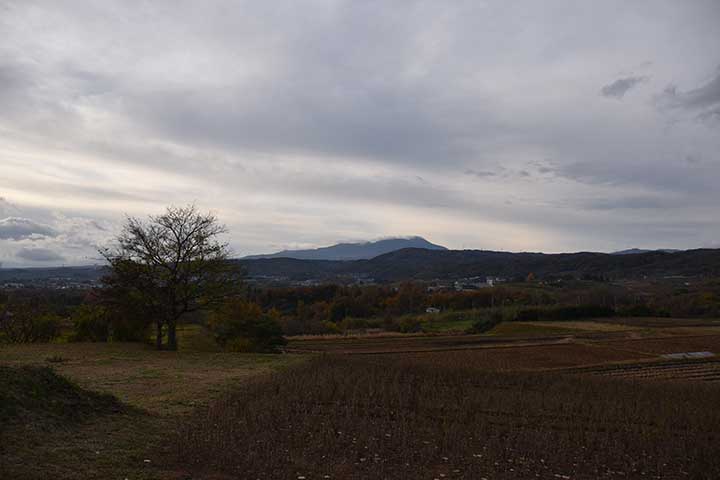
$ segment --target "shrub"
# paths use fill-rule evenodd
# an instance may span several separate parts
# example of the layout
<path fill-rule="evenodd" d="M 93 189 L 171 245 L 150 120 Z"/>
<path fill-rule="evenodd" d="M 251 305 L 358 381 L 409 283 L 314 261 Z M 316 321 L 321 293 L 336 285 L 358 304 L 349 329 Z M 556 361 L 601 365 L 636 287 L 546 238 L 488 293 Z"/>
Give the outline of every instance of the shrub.
<path fill-rule="evenodd" d="M 329 333 L 333 334 L 337 334 L 341 333 L 341 330 L 337 323 L 331 321 L 327 321 L 322 323 L 325 330 Z"/>
<path fill-rule="evenodd" d="M 146 312 L 132 304 L 117 305 L 113 304 L 91 304 L 82 305 L 75 309 L 71 317 L 74 331 L 69 340 L 75 342 L 105 342 L 109 341 L 130 342 L 140 342 L 149 340 L 149 327 L 151 323 Z"/>
<path fill-rule="evenodd" d="M 36 303 L 25 302 L 6 305 L 0 312 L 0 338 L 9 343 L 34 343 L 49 342 L 60 336 L 61 330 L 61 321 L 58 316 L 43 311 L 40 305 Z"/>
<path fill-rule="evenodd" d="M 212 313 L 209 320 L 209 326 L 214 335 L 217 342 L 226 350 L 244 352 L 276 352 L 278 348 L 286 343 L 276 317 L 272 314 L 263 312 L 257 304 L 238 299 L 233 299 L 224 304 L 220 309 Z"/>
<path fill-rule="evenodd" d="M 224 348 L 227 352 L 246 353 L 251 353 L 256 351 L 256 345 L 251 339 L 247 338 L 232 338 L 225 343 Z"/>
<path fill-rule="evenodd" d="M 417 315 L 403 315 L 391 324 L 390 329 L 398 332 L 405 333 L 416 333 L 422 330 L 421 326 L 421 322 Z"/>
<path fill-rule="evenodd" d="M 110 337 L 110 324 L 108 315 L 106 310 L 103 306 L 85 304 L 80 306 L 74 313 L 72 317 L 74 328 L 74 332 L 69 340 L 79 342 L 85 341 L 94 342 L 107 342 Z"/>
<path fill-rule="evenodd" d="M 346 333 L 351 331 L 364 330 L 372 328 L 383 328 L 389 330 L 393 330 L 394 320 L 391 318 L 365 318 L 347 317 L 337 325 L 339 330 Z"/>
<path fill-rule="evenodd" d="M 144 342 L 149 340 L 150 336 L 149 332 L 151 323 L 148 317 L 143 312 L 137 315 L 133 315 L 125 309 L 121 310 L 113 310 L 109 312 L 110 336 L 110 340 L 121 342 Z"/>
<path fill-rule="evenodd" d="M 497 310 L 490 311 L 484 312 L 484 314 L 481 318 L 475 321 L 472 326 L 468 329 L 466 333 L 477 334 L 486 332 L 491 330 L 497 325 L 503 321 L 503 316 L 502 312 Z"/>
<path fill-rule="evenodd" d="M 526 309 L 522 309 L 518 311 L 514 321 L 535 321 L 539 320 L 540 316 L 540 308 L 528 308 Z"/>
<path fill-rule="evenodd" d="M 597 305 L 580 305 L 576 306 L 566 306 L 544 307 L 525 308 L 518 311 L 513 318 L 514 321 L 536 321 L 540 320 L 551 321 L 568 321 L 585 319 L 589 318 L 610 317 L 615 315 L 615 310 L 611 308 Z"/>
<path fill-rule="evenodd" d="M 643 304 L 637 304 L 639 305 L 634 305 L 622 307 L 618 309 L 617 314 L 623 317 L 669 317 L 669 312 L 662 310 Z"/>

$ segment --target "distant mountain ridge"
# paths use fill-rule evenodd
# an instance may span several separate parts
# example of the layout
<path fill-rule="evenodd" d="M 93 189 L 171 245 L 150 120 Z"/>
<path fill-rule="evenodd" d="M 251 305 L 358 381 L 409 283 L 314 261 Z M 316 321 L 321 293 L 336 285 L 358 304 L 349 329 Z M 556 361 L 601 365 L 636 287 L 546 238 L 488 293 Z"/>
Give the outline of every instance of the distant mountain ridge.
<path fill-rule="evenodd" d="M 629 249 L 612 252 L 613 255 L 641 254 L 653 252 L 676 253 L 682 251 L 678 249 L 647 249 L 631 248 Z"/>
<path fill-rule="evenodd" d="M 552 254 L 522 252 L 518 253 L 476 250 L 433 250 L 409 248 L 391 252 L 368 260 L 342 261 L 318 261 L 281 258 L 247 259 L 239 261 L 251 278 L 269 277 L 284 278 L 291 281 L 316 280 L 331 282 L 351 280 L 356 278 L 371 279 L 381 283 L 418 280 L 446 280 L 479 276 L 496 276 L 509 279 L 522 278 L 531 273 L 540 278 L 567 276 L 578 278 L 588 276 L 615 279 L 659 278 L 672 276 L 720 277 L 720 249 L 698 249 L 670 253 L 659 251 L 622 255 L 588 252 Z"/>
<path fill-rule="evenodd" d="M 524 278 L 531 272 L 539 279 L 568 276 L 576 278 L 600 277 L 614 280 L 675 277 L 720 277 L 720 249 L 706 249 L 684 250 L 672 253 L 660 251 L 622 255 L 588 252 L 550 254 L 523 252 L 519 253 L 476 250 L 434 250 L 423 248 L 404 248 L 369 259 L 353 260 L 329 260 L 297 259 L 284 257 L 234 260 L 244 269 L 250 279 L 265 281 L 293 282 L 310 280 L 324 282 L 352 283 L 359 280 L 373 280 L 379 283 L 386 283 L 419 280 L 429 281 L 491 276 L 509 279 Z M 75 281 L 98 280 L 105 271 L 102 266 L 70 267 L 18 269 L 0 268 L 0 287 L 5 282 L 31 282 L 46 279 L 60 278 Z"/>
<path fill-rule="evenodd" d="M 272 254 L 247 256 L 241 260 L 249 260 L 279 258 L 288 258 L 302 260 L 333 260 L 337 261 L 360 260 L 366 260 L 395 251 L 407 248 L 417 248 L 431 250 L 447 250 L 446 247 L 434 244 L 419 236 L 401 238 L 391 238 L 374 241 L 353 243 L 342 243 L 322 248 L 299 250 L 286 250 Z"/>

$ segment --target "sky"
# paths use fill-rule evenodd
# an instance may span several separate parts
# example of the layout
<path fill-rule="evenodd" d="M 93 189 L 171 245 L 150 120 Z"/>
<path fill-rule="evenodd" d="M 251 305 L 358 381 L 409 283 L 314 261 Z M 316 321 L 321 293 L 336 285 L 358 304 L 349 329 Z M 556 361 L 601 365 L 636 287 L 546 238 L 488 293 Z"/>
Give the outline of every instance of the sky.
<path fill-rule="evenodd" d="M 720 3 L 716 0 L 412 1 L 297 0 L 252 1 L 0 1 L 0 262 L 5 267 L 91 264 L 98 262 L 97 248 L 113 241 L 126 217 L 160 214 L 166 206 L 194 204 L 201 210 L 214 212 L 229 229 L 227 240 L 236 256 L 396 236 L 419 235 L 447 247 L 519 251 L 612 251 L 627 248 L 687 248 L 720 247 Z"/>

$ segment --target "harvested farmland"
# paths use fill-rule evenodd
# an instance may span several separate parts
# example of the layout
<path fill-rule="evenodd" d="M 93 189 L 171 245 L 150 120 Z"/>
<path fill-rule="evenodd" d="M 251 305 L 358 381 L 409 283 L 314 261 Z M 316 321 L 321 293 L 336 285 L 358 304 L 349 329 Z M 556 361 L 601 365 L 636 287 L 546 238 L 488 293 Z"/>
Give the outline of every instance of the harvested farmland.
<path fill-rule="evenodd" d="M 177 460 L 197 476 L 225 475 L 269 479 L 292 478 L 536 478 L 717 478 L 720 473 L 720 458 L 717 454 L 716 433 L 720 427 L 720 412 L 714 407 L 720 399 L 717 385 L 632 383 L 596 377 L 492 372 L 439 364 L 388 361 L 381 363 L 379 357 L 337 357 L 327 356 L 259 381 L 201 411 L 181 428 L 176 441 Z"/>

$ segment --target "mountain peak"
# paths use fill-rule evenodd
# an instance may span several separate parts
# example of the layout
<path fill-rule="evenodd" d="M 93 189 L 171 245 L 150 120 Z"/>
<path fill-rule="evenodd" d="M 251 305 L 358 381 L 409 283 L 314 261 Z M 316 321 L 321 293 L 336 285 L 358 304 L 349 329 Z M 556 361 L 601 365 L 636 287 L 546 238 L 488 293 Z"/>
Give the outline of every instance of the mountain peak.
<path fill-rule="evenodd" d="M 288 258 L 308 260 L 353 260 L 370 259 L 380 255 L 407 248 L 419 248 L 433 250 L 447 250 L 446 247 L 434 244 L 419 236 L 409 236 L 407 237 L 394 237 L 371 241 L 352 243 L 340 243 L 335 245 L 313 249 L 299 250 L 286 250 L 272 254 L 248 256 L 244 259 L 278 258 Z"/>

